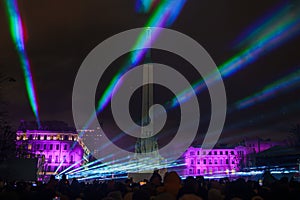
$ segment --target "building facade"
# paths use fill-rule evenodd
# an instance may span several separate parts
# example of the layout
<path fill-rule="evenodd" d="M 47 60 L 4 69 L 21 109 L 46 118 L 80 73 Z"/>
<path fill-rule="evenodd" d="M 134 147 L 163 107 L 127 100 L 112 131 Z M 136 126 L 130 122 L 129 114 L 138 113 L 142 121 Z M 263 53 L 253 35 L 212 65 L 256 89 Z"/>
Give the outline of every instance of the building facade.
<path fill-rule="evenodd" d="M 87 162 L 88 162 L 90 153 L 88 149 L 81 140 L 78 136 L 77 132 L 72 129 L 65 128 L 50 128 L 52 127 L 44 128 L 40 128 L 34 129 L 30 126 L 26 126 L 26 122 L 23 122 L 23 126 L 20 127 L 16 134 L 16 141 L 17 157 L 34 158 L 38 158 L 38 170 L 37 172 L 39 177 L 43 177 L 57 174 L 68 168 L 76 168 Z"/>
<path fill-rule="evenodd" d="M 257 154 L 267 150 L 275 146 L 282 146 L 285 144 L 282 142 L 275 142 L 268 139 L 264 140 L 259 138 L 255 139 L 246 139 L 242 141 L 239 145 L 234 147 L 218 148 L 209 150 L 198 147 L 189 147 L 183 156 L 184 166 L 183 170 L 180 170 L 183 177 L 190 176 L 202 176 L 234 174 L 239 171 L 256 166 L 256 158 Z"/>
<path fill-rule="evenodd" d="M 211 175 L 219 174 L 234 173 L 241 169 L 241 164 L 246 153 L 246 148 L 240 147 L 229 149 L 211 149 L 211 150 L 194 147 L 190 147 L 184 154 L 185 168 L 182 175 L 185 176 Z"/>

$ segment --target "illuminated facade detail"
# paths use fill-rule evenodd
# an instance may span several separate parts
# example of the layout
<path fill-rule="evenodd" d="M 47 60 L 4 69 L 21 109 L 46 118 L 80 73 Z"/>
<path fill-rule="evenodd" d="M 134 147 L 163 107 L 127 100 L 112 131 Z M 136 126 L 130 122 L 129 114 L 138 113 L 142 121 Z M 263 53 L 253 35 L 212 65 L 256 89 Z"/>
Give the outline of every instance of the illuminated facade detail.
<path fill-rule="evenodd" d="M 268 140 L 264 140 L 259 138 L 257 139 L 249 140 L 245 140 L 238 146 L 232 148 L 212 149 L 211 150 L 195 147 L 189 147 L 185 153 L 184 152 L 183 158 L 185 163 L 185 167 L 182 171 L 182 176 L 214 175 L 218 175 L 233 174 L 242 170 L 246 168 L 255 166 L 256 159 L 256 154 L 266 150 L 274 146 L 281 146 L 285 144 L 282 142 L 276 142 Z"/>
<path fill-rule="evenodd" d="M 38 175 L 42 176 L 55 174 L 60 172 L 71 166 L 75 168 L 80 166 L 88 161 L 90 153 L 89 151 L 82 141 L 78 136 L 77 132 L 73 130 L 48 130 L 52 128 L 41 130 L 37 129 L 32 131 L 30 127 L 23 127 L 17 131 L 16 135 L 16 139 L 17 157 L 38 158 Z"/>
<path fill-rule="evenodd" d="M 241 147 L 236 148 L 232 149 L 214 149 L 210 150 L 199 148 L 191 147 L 185 152 L 184 156 L 186 167 L 183 173 L 184 176 L 202 175 L 223 174 L 239 171 L 241 167 L 241 163 L 243 158 L 246 153 L 246 149 Z"/>

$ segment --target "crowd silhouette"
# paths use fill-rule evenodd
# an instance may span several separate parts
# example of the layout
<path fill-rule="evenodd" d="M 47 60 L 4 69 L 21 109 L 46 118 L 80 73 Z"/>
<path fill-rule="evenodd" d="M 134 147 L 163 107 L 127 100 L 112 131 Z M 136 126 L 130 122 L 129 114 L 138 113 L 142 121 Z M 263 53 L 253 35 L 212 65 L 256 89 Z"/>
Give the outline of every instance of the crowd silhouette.
<path fill-rule="evenodd" d="M 210 179 L 205 179 L 201 176 L 197 177 L 188 177 L 182 181 L 175 171 L 165 173 L 163 178 L 156 170 L 149 180 L 144 180 L 143 184 L 139 183 L 134 183 L 131 178 L 124 181 L 109 180 L 105 181 L 99 181 L 95 180 L 91 183 L 80 182 L 74 178 L 69 181 L 64 174 L 59 181 L 53 175 L 47 183 L 38 183 L 34 186 L 32 183 L 19 181 L 7 182 L 4 180 L 0 180 L 0 199 L 19 200 L 28 199 L 32 200 L 36 199 L 63 200 L 154 200 L 258 200 L 289 199 L 293 200 L 300 199 L 300 183 L 292 179 L 290 181 L 286 176 L 277 181 L 268 171 L 264 174 L 262 182 L 247 180 L 240 178 L 236 180 L 231 180 L 224 178 L 216 180 Z"/>

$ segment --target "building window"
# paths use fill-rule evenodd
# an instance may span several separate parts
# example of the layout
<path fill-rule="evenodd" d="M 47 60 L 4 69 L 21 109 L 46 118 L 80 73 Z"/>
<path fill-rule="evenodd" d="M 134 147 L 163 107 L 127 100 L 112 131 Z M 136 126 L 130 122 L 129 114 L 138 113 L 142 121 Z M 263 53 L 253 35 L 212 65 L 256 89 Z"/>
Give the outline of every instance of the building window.
<path fill-rule="evenodd" d="M 44 146 L 44 150 L 46 150 L 47 145 L 45 143 Z"/>
<path fill-rule="evenodd" d="M 212 164 L 212 160 L 210 158 L 209 160 L 209 164 L 211 165 Z"/>
<path fill-rule="evenodd" d="M 201 152 L 197 151 L 197 155 L 200 155 L 200 153 Z"/>
<path fill-rule="evenodd" d="M 71 155 L 70 158 L 70 163 L 74 163 L 73 159 L 73 155 Z"/>
<path fill-rule="evenodd" d="M 64 135 L 64 140 L 68 140 L 68 136 L 66 135 Z"/>
<path fill-rule="evenodd" d="M 63 162 L 66 163 L 67 162 L 66 157 L 66 155 L 64 155 L 63 158 Z"/>
<path fill-rule="evenodd" d="M 218 164 L 217 159 L 215 159 L 214 162 L 214 164 Z"/>
<path fill-rule="evenodd" d="M 222 159 L 220 159 L 220 164 L 223 164 Z"/>
<path fill-rule="evenodd" d="M 49 154 L 48 163 L 51 163 L 52 161 L 52 155 L 50 155 Z"/>
<path fill-rule="evenodd" d="M 230 155 L 234 155 L 234 151 L 229 152 L 232 154 Z"/>
<path fill-rule="evenodd" d="M 40 148 L 40 144 L 36 144 L 38 145 L 36 147 L 38 151 Z"/>
<path fill-rule="evenodd" d="M 195 155 L 194 151 L 191 151 L 190 154 L 191 156 Z"/>
<path fill-rule="evenodd" d="M 38 140 L 42 139 L 41 138 L 39 134 L 38 136 Z"/>
<path fill-rule="evenodd" d="M 33 139 L 33 135 L 30 134 L 29 136 L 29 140 L 32 140 Z"/>
<path fill-rule="evenodd" d="M 64 146 L 64 150 L 67 150 L 67 145 L 65 144 Z"/>
<path fill-rule="evenodd" d="M 200 159 L 197 159 L 197 164 L 200 164 Z"/>
<path fill-rule="evenodd" d="M 192 158 L 191 162 L 192 166 L 194 164 L 194 160 Z"/>
<path fill-rule="evenodd" d="M 232 160 L 232 164 L 235 164 L 234 160 L 233 162 Z"/>
<path fill-rule="evenodd" d="M 50 150 L 54 149 L 53 148 L 53 144 L 50 144 Z"/>
<path fill-rule="evenodd" d="M 223 151 L 220 151 L 220 155 L 223 155 Z"/>
<path fill-rule="evenodd" d="M 211 150 L 208 154 L 208 155 L 212 155 L 212 154 Z"/>
<path fill-rule="evenodd" d="M 198 168 L 197 173 L 200 174 L 200 169 L 199 170 Z"/>
<path fill-rule="evenodd" d="M 193 174 L 193 169 L 191 167 L 189 170 L 189 174 Z"/>
<path fill-rule="evenodd" d="M 217 151 L 214 151 L 214 155 L 217 155 Z"/>
<path fill-rule="evenodd" d="M 226 164 L 229 164 L 229 162 L 227 158 L 226 160 Z"/>
<path fill-rule="evenodd" d="M 58 163 L 59 162 L 58 158 L 58 154 L 57 156 L 56 154 L 55 163 Z"/>
<path fill-rule="evenodd" d="M 47 135 L 44 135 L 44 140 L 48 139 L 47 138 Z"/>
<path fill-rule="evenodd" d="M 207 172 L 207 170 L 205 169 L 203 169 L 203 174 L 206 174 Z"/>
<path fill-rule="evenodd" d="M 228 151 L 225 151 L 225 155 L 228 155 Z"/>
<path fill-rule="evenodd" d="M 203 162 L 203 164 L 206 164 L 206 159 L 204 159 Z"/>
<path fill-rule="evenodd" d="M 50 172 L 51 170 L 51 166 L 48 166 L 48 167 L 47 171 Z"/>
<path fill-rule="evenodd" d="M 72 141 L 74 141 L 74 136 L 72 136 Z"/>
<path fill-rule="evenodd" d="M 56 144 L 56 150 L 59 150 L 59 144 Z"/>

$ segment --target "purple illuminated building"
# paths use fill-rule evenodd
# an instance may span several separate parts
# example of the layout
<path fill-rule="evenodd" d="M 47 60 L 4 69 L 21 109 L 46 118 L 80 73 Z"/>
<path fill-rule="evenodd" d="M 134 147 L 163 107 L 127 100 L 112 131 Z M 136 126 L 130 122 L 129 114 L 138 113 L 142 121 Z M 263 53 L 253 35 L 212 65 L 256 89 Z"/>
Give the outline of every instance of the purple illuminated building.
<path fill-rule="evenodd" d="M 254 140 L 250 140 L 244 141 L 238 146 L 230 148 L 218 148 L 209 150 L 198 147 L 189 147 L 183 156 L 184 163 L 185 165 L 183 170 L 181 170 L 181 174 L 183 177 L 192 176 L 198 176 L 203 175 L 207 176 L 218 175 L 234 174 L 239 171 L 243 170 L 244 168 L 251 167 L 255 166 L 255 160 L 256 154 L 266 150 L 274 146 L 281 145 L 283 143 L 276 142 L 272 142 L 269 140 L 256 139 Z"/>
<path fill-rule="evenodd" d="M 38 170 L 37 172 L 39 177 L 46 178 L 51 175 L 54 175 L 72 166 L 72 168 L 76 168 L 87 162 L 89 157 L 90 152 L 79 137 L 75 129 L 68 127 L 67 124 L 58 121 L 42 122 L 41 128 L 37 127 L 35 122 L 26 122 L 22 121 L 20 126 L 16 134 L 17 157 L 38 158 Z"/>

